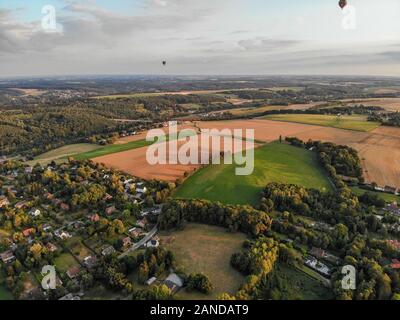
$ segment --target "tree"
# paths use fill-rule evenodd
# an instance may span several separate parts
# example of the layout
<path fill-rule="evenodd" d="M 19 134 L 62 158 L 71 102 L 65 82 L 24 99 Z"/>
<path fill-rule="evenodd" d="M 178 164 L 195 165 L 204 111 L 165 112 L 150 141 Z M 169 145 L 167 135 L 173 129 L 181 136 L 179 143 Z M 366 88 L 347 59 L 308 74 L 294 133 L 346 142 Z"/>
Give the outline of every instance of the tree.
<path fill-rule="evenodd" d="M 207 276 L 201 273 L 194 273 L 190 275 L 189 276 L 187 280 L 187 288 L 189 291 L 192 290 L 196 290 L 200 292 L 205 294 L 209 294 L 213 289 L 213 286 L 211 282 Z"/>
<path fill-rule="evenodd" d="M 139 283 L 140 283 L 144 284 L 149 278 L 149 271 L 150 273 L 149 267 L 146 261 L 145 261 L 140 264 L 138 274 L 138 279 Z"/>
<path fill-rule="evenodd" d="M 43 249 L 43 247 L 38 243 L 36 243 L 32 245 L 29 251 L 33 256 L 33 257 L 36 261 L 40 261 Z"/>

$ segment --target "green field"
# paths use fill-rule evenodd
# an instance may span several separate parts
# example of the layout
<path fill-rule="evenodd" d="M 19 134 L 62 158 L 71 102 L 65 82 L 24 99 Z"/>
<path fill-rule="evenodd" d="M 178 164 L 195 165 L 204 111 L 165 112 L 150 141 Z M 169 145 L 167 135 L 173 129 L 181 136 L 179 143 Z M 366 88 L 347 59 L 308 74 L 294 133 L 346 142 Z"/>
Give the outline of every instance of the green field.
<path fill-rule="evenodd" d="M 0 286 L 0 300 L 12 300 L 14 299 L 13 296 L 9 290 L 8 292 L 8 290 L 5 286 L 1 285 Z"/>
<path fill-rule="evenodd" d="M 187 292 L 184 290 L 179 291 L 176 297 L 178 299 L 215 299 L 222 293 L 226 292 L 231 294 L 235 294 L 241 285 L 245 282 L 245 278 L 230 265 L 230 259 L 233 253 L 242 251 L 242 245 L 246 238 L 245 234 L 239 233 L 232 233 L 223 228 L 199 224 L 188 224 L 183 230 L 170 233 L 163 232 L 160 237 L 164 246 L 175 254 L 178 267 L 183 268 L 186 273 L 201 272 L 207 275 L 214 286 L 214 290 L 210 295 L 206 295 L 196 292 Z"/>
<path fill-rule="evenodd" d="M 80 144 L 73 144 L 64 146 L 47 152 L 40 155 L 36 157 L 32 161 L 28 162 L 32 165 L 39 163 L 42 165 L 48 164 L 52 161 L 60 161 L 65 160 L 69 157 L 74 155 L 93 151 L 102 147 L 96 144 L 82 143 Z"/>
<path fill-rule="evenodd" d="M 396 194 L 391 194 L 383 192 L 379 192 L 366 190 L 358 187 L 351 187 L 351 190 L 358 196 L 360 196 L 367 192 L 374 194 L 375 194 L 379 197 L 387 202 L 393 202 L 395 201 L 400 203 L 400 196 L 394 195 Z"/>
<path fill-rule="evenodd" d="M 152 93 L 146 92 L 144 92 L 142 93 L 121 94 L 109 95 L 104 96 L 100 96 L 92 97 L 94 99 L 109 99 L 114 100 L 112 99 L 131 98 L 141 98 L 155 96 L 159 96 L 166 95 L 166 93 L 162 92 Z"/>
<path fill-rule="evenodd" d="M 331 185 L 325 173 L 319 164 L 316 155 L 309 151 L 284 144 L 276 142 L 262 146 L 255 150 L 254 172 L 248 176 L 239 176 L 235 175 L 235 165 L 211 165 L 201 169 L 196 172 L 181 185 L 174 194 L 175 198 L 183 198 L 187 199 L 192 198 L 205 199 L 213 201 L 219 201 L 226 204 L 249 204 L 256 205 L 260 199 L 262 189 L 270 182 L 292 183 L 322 190 L 331 190 Z"/>
<path fill-rule="evenodd" d="M 64 253 L 55 259 L 55 265 L 58 271 L 62 273 L 66 272 L 68 269 L 74 266 L 79 267 L 79 264 L 71 254 L 67 253 Z"/>
<path fill-rule="evenodd" d="M 83 160 L 90 159 L 111 154 L 139 148 L 143 147 L 148 146 L 154 143 L 159 143 L 167 141 L 170 139 L 169 136 L 160 137 L 160 139 L 155 141 L 146 141 L 145 139 L 126 143 L 122 144 L 113 144 L 102 147 L 95 150 L 82 153 L 76 155 L 73 157 L 77 160 Z M 185 137 L 191 136 L 194 132 L 181 133 L 180 138 Z"/>
<path fill-rule="evenodd" d="M 324 126 L 350 130 L 367 132 L 372 130 L 380 126 L 380 123 L 376 122 L 367 121 L 367 117 L 359 115 L 343 116 L 339 117 L 335 115 L 325 115 L 303 114 L 278 114 L 274 115 L 269 115 L 262 118 L 269 120 L 290 122 Z"/>
<path fill-rule="evenodd" d="M 331 290 L 312 277 L 302 271 L 298 270 L 294 267 L 282 264 L 278 264 L 275 272 L 279 275 L 277 276 L 281 279 L 280 283 L 281 283 L 280 287 L 276 293 L 280 296 L 275 298 L 282 300 L 326 300 L 333 299 L 333 295 Z"/>
<path fill-rule="evenodd" d="M 137 141 L 134 141 L 122 144 L 113 144 L 102 147 L 95 150 L 81 153 L 74 156 L 75 159 L 79 160 L 83 160 L 90 159 L 115 153 L 125 151 L 142 147 L 147 146 L 153 143 L 154 142 L 149 142 L 145 140 L 141 140 Z"/>

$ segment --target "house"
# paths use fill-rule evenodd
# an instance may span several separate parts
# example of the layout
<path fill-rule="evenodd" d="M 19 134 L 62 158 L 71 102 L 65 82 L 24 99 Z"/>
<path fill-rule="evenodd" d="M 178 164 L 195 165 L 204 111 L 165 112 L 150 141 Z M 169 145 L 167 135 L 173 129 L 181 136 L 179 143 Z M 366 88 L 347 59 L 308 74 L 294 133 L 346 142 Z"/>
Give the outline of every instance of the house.
<path fill-rule="evenodd" d="M 159 246 L 159 241 L 156 239 L 151 239 L 151 240 L 147 242 L 145 246 L 149 248 L 155 248 Z"/>
<path fill-rule="evenodd" d="M 30 215 L 33 217 L 37 217 L 41 215 L 41 211 L 38 209 L 33 209 L 29 212 L 29 216 Z"/>
<path fill-rule="evenodd" d="M 74 221 L 72 224 L 75 229 L 79 229 L 83 227 L 84 225 L 82 221 L 78 220 L 79 221 Z"/>
<path fill-rule="evenodd" d="M 104 200 L 106 201 L 114 199 L 113 198 L 113 196 L 109 195 L 111 194 L 106 193 L 103 199 Z"/>
<path fill-rule="evenodd" d="M 130 237 L 126 237 L 122 239 L 122 243 L 124 248 L 126 248 L 131 245 L 131 239 Z"/>
<path fill-rule="evenodd" d="M 137 221 L 136 224 L 137 227 L 144 228 L 147 224 L 147 219 L 145 218 L 142 219 Z"/>
<path fill-rule="evenodd" d="M 105 246 L 102 251 L 101 253 L 103 256 L 107 256 L 113 254 L 115 251 L 114 247 L 110 245 L 109 246 Z"/>
<path fill-rule="evenodd" d="M 11 251 L 15 251 L 18 247 L 18 245 L 13 242 L 11 242 L 10 246 L 9 244 L 9 248 Z"/>
<path fill-rule="evenodd" d="M 25 167 L 24 172 L 27 174 L 31 174 L 33 171 L 33 167 L 29 166 L 27 167 Z"/>
<path fill-rule="evenodd" d="M 394 269 L 400 269 L 400 261 L 397 259 L 393 259 L 391 264 L 390 265 L 391 268 Z"/>
<path fill-rule="evenodd" d="M 64 211 L 69 211 L 70 207 L 69 205 L 63 202 L 60 204 L 60 209 Z"/>
<path fill-rule="evenodd" d="M 66 231 L 60 230 L 56 230 L 54 233 L 57 237 L 63 240 L 65 240 L 72 237 L 72 235 L 71 235 Z"/>
<path fill-rule="evenodd" d="M 113 213 L 117 211 L 115 207 L 116 206 L 111 206 L 109 207 L 108 207 L 105 209 L 105 213 L 108 215 L 112 215 Z"/>
<path fill-rule="evenodd" d="M 57 246 L 49 242 L 49 243 L 46 244 L 46 248 L 50 251 L 48 252 L 53 252 L 57 251 L 58 247 L 57 249 Z"/>
<path fill-rule="evenodd" d="M 324 258 L 326 254 L 324 250 L 322 249 L 313 247 L 310 252 L 311 255 L 317 258 Z"/>
<path fill-rule="evenodd" d="M 90 268 L 94 268 L 92 267 L 96 266 L 97 262 L 97 258 L 95 256 L 91 255 L 86 257 L 85 257 L 83 261 L 83 263 L 84 263 L 86 267 Z"/>
<path fill-rule="evenodd" d="M 80 300 L 82 299 L 78 296 L 75 296 L 71 293 L 68 294 L 58 299 L 59 300 Z"/>
<path fill-rule="evenodd" d="M 126 185 L 131 185 L 133 181 L 133 179 L 127 179 L 123 181 L 123 184 Z"/>
<path fill-rule="evenodd" d="M 399 209 L 398 204 L 395 200 L 394 202 L 393 202 L 388 205 L 388 209 L 391 210 L 395 210 Z"/>
<path fill-rule="evenodd" d="M 52 226 L 48 224 L 44 224 L 43 226 L 42 224 L 42 230 L 45 232 L 49 232 L 52 228 Z"/>
<path fill-rule="evenodd" d="M 157 215 L 161 214 L 162 209 L 161 208 L 161 207 L 158 208 L 155 208 L 150 211 L 152 213 L 150 214 Z"/>
<path fill-rule="evenodd" d="M 128 231 L 130 235 L 134 238 L 136 238 L 140 236 L 140 234 L 144 231 L 140 228 L 135 227 L 128 230 Z"/>
<path fill-rule="evenodd" d="M 7 197 L 3 196 L 0 196 L 0 208 L 8 206 L 10 203 Z"/>
<path fill-rule="evenodd" d="M 94 214 L 89 216 L 89 220 L 93 222 L 98 222 L 100 220 L 100 216 L 98 214 Z"/>
<path fill-rule="evenodd" d="M 72 280 L 76 278 L 80 272 L 80 271 L 79 267 L 74 266 L 70 268 L 69 268 L 66 273 L 68 277 Z"/>
<path fill-rule="evenodd" d="M 172 293 L 174 293 L 180 289 L 183 285 L 183 281 L 177 274 L 173 273 L 172 273 L 164 280 L 164 284 L 170 289 Z"/>
<path fill-rule="evenodd" d="M 19 209 L 23 209 L 27 207 L 28 207 L 28 203 L 25 201 L 20 201 L 15 204 L 15 208 L 21 210 Z"/>
<path fill-rule="evenodd" d="M 154 277 L 149 278 L 146 282 L 146 285 L 150 286 L 152 284 L 157 280 L 157 278 L 153 276 Z"/>
<path fill-rule="evenodd" d="M 24 230 L 22 231 L 24 232 L 22 232 L 24 236 L 24 237 L 28 237 L 33 234 L 35 233 L 35 229 L 33 228 L 29 228 Z"/>
<path fill-rule="evenodd" d="M 304 264 L 307 266 L 323 275 L 323 276 L 330 277 L 331 271 L 329 267 L 319 261 L 316 258 L 309 256 L 305 258 Z"/>
<path fill-rule="evenodd" d="M 400 241 L 396 240 L 386 240 L 387 243 L 393 247 L 398 251 L 400 251 Z"/>
<path fill-rule="evenodd" d="M 44 195 L 44 197 L 48 200 L 52 200 L 54 196 L 50 192 L 46 192 Z"/>
<path fill-rule="evenodd" d="M 147 192 L 147 188 L 145 187 L 141 188 L 137 188 L 136 190 L 136 193 L 140 195 L 145 194 Z"/>
<path fill-rule="evenodd" d="M 0 255 L 1 260 L 6 264 L 9 263 L 13 262 L 15 259 L 15 257 L 12 251 L 10 250 L 5 252 L 4 252 L 1 254 Z"/>
<path fill-rule="evenodd" d="M 385 192 L 389 193 L 396 194 L 397 190 L 397 188 L 389 186 L 385 186 L 384 189 Z"/>
<path fill-rule="evenodd" d="M 391 203 L 387 206 L 387 208 L 386 209 L 391 213 L 395 215 L 400 215 L 400 209 L 397 202 L 395 201 Z"/>

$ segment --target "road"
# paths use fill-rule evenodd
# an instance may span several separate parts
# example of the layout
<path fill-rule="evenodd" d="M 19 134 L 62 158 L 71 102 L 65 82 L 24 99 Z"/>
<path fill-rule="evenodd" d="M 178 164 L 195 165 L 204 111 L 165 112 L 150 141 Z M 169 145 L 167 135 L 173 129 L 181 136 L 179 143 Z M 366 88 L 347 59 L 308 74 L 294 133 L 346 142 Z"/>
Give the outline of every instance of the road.
<path fill-rule="evenodd" d="M 120 259 L 124 257 L 132 252 L 136 250 L 142 246 L 152 238 L 157 232 L 158 230 L 156 225 L 152 230 L 147 233 L 145 237 L 138 242 L 133 244 L 129 249 L 120 255 L 119 256 L 118 258 Z"/>

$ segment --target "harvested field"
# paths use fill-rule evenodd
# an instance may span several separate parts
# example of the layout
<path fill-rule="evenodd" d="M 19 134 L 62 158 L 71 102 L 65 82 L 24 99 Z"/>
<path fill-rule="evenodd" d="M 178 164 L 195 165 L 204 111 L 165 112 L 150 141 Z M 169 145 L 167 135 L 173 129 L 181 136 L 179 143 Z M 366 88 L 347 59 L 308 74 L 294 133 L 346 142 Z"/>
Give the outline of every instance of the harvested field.
<path fill-rule="evenodd" d="M 141 132 L 135 135 L 120 138 L 113 144 L 123 144 L 134 141 L 144 140 L 146 139 L 147 131 L 143 131 L 145 132 Z M 178 126 L 178 130 L 189 129 L 194 129 L 193 123 L 189 122 L 187 122 L 183 124 Z M 161 129 L 168 133 L 168 128 L 164 128 L 159 128 Z"/>
<path fill-rule="evenodd" d="M 92 159 L 97 162 L 102 163 L 112 168 L 118 169 L 138 177 L 145 179 L 156 179 L 173 182 L 180 178 L 184 177 L 185 172 L 189 173 L 200 167 L 200 165 L 194 164 L 157 164 L 153 165 L 149 164 L 146 157 L 146 153 L 149 147 L 142 147 L 121 152 L 110 154 Z M 195 139 L 190 139 L 190 144 L 186 144 L 185 139 L 181 139 L 177 141 L 162 142 L 157 145 L 159 150 L 165 149 L 165 152 L 155 155 L 158 156 L 165 154 L 167 159 L 171 156 L 175 157 L 178 153 L 172 150 L 171 155 L 169 149 L 172 144 L 176 142 L 178 151 L 181 146 L 185 144 L 193 147 L 195 151 L 194 145 Z M 204 154 L 208 154 L 210 149 L 200 145 L 197 149 L 199 158 Z M 225 152 L 232 152 L 232 146 L 228 145 L 225 147 L 223 139 L 221 137 L 220 148 L 222 150 L 226 148 Z M 246 143 L 242 142 L 243 149 L 246 149 Z M 192 137 L 197 140 L 197 136 Z"/>
<path fill-rule="evenodd" d="M 316 103 L 304 104 L 293 104 L 285 106 L 286 105 L 267 105 L 259 107 L 253 108 L 249 107 L 230 109 L 220 110 L 211 112 L 211 114 L 218 114 L 224 112 L 229 112 L 234 115 L 237 116 L 253 116 L 267 111 L 278 110 L 284 110 L 288 109 L 293 110 L 307 110 L 307 109 L 321 105 L 322 105 L 326 102 L 314 102 Z"/>
<path fill-rule="evenodd" d="M 278 121 L 291 122 L 309 124 L 344 129 L 351 130 L 368 132 L 380 126 L 380 123 L 378 122 L 367 121 L 367 116 L 359 115 L 345 115 L 339 117 L 335 115 L 327 115 L 305 114 L 277 114 L 275 115 L 270 115 L 263 117 L 264 119 Z"/>
<path fill-rule="evenodd" d="M 362 104 L 366 106 L 379 106 L 389 111 L 400 111 L 400 98 L 371 98 L 369 99 L 359 99 L 357 100 L 353 99 L 341 100 L 344 102 L 348 102 L 348 105 L 357 105 Z"/>

